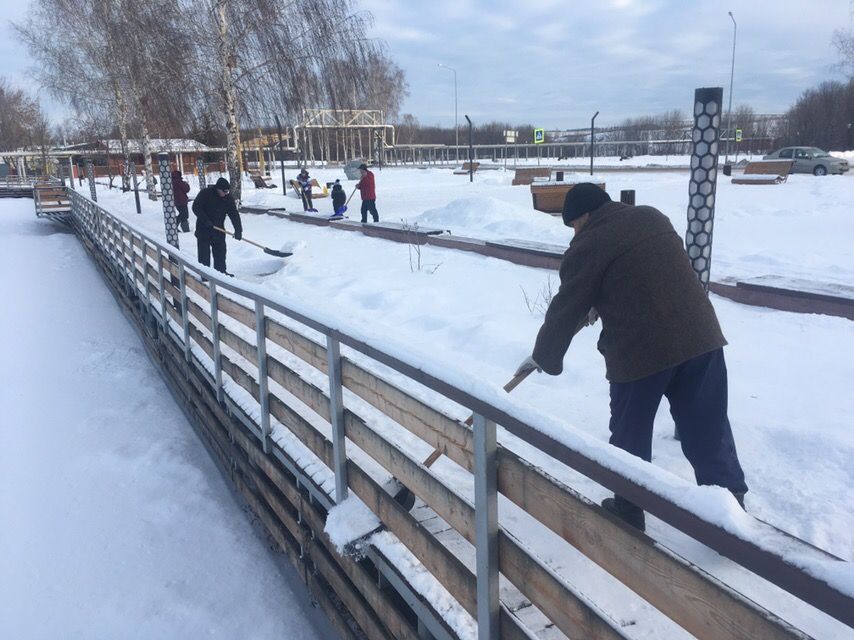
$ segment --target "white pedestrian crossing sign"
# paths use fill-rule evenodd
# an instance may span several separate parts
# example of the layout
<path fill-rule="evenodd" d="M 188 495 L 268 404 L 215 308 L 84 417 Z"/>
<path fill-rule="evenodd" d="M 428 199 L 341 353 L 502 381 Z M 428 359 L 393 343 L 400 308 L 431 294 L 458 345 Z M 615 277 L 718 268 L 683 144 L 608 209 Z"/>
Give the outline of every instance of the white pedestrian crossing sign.
<path fill-rule="evenodd" d="M 535 128 L 534 131 L 534 144 L 540 144 L 545 142 L 545 130 L 542 128 Z"/>

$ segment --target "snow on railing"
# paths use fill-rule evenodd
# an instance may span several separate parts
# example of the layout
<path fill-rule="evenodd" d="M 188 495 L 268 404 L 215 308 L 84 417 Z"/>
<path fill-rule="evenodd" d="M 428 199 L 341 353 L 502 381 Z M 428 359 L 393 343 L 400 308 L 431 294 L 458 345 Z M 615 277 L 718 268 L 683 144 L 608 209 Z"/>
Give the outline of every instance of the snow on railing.
<path fill-rule="evenodd" d="M 251 412 L 266 453 L 273 446 L 271 416 L 296 434 L 334 474 L 335 502 L 342 503 L 351 490 L 375 511 L 376 517 L 406 545 L 420 549 L 419 559 L 476 621 L 483 637 L 497 637 L 498 630 L 525 626 L 499 599 L 498 574 L 502 574 L 566 634 L 596 637 L 624 637 L 620 626 L 567 580 L 555 573 L 511 526 L 497 518 L 498 492 L 520 507 L 531 523 L 548 528 L 696 636 L 805 637 L 802 633 L 644 535 L 626 527 L 566 485 L 543 472 L 536 460 L 553 458 L 635 503 L 665 522 L 851 628 L 854 623 L 854 575 L 851 564 L 824 553 L 741 511 L 725 489 L 698 487 L 539 412 L 464 371 L 386 336 L 351 326 L 341 313 L 327 313 L 247 282 L 237 281 L 187 259 L 185 254 L 112 215 L 82 195 L 71 190 L 72 214 L 79 229 L 102 251 L 149 312 L 155 314 L 164 334 L 179 342 L 188 362 L 194 363 L 194 350 L 204 350 L 219 399 L 236 385 L 250 394 Z M 347 475 L 366 456 L 386 469 L 475 547 L 475 575 L 444 552 L 430 552 L 406 538 L 399 513 L 384 507 L 389 496 L 375 493 L 361 475 Z M 452 483 L 438 477 L 400 446 L 396 433 L 378 427 L 391 420 L 400 434 L 416 435 L 473 475 L 474 504 Z M 430 405 L 431 392 L 474 412 L 473 429 Z M 301 417 L 271 387 L 285 389 L 324 421 L 331 436 Z M 496 424 L 537 450 L 536 455 L 520 455 L 498 434 Z M 376 362 L 392 371 L 395 382 L 376 374 Z M 672 596 L 677 583 L 691 603 Z"/>

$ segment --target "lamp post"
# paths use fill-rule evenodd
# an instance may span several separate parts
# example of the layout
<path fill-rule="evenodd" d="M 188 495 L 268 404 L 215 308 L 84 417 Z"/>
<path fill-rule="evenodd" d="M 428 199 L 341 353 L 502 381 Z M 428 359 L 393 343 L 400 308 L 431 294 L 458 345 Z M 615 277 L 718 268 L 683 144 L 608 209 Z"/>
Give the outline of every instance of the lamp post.
<path fill-rule="evenodd" d="M 593 173 L 594 156 L 595 136 L 594 125 L 596 117 L 600 114 L 598 110 L 591 118 L 591 127 L 590 156 L 590 174 L 592 177 Z"/>
<path fill-rule="evenodd" d="M 438 63 L 438 67 L 446 69 L 454 73 L 454 110 L 455 132 L 455 158 L 457 162 L 459 159 L 459 137 L 458 122 L 457 75 L 457 71 L 454 69 L 442 63 Z"/>
<path fill-rule="evenodd" d="M 472 122 L 467 114 L 465 117 L 468 123 L 468 131 L 469 153 L 468 159 L 469 165 L 469 172 L 470 182 L 473 182 L 473 154 L 472 131 Z"/>
<path fill-rule="evenodd" d="M 728 160 L 730 149 L 730 144 L 733 134 L 731 126 L 732 118 L 732 103 L 733 87 L 734 65 L 736 45 L 737 24 L 731 10 L 728 14 L 733 23 L 733 42 L 731 66 L 731 75 L 728 102 L 729 104 L 727 118 L 727 139 L 725 164 L 728 164 Z"/>

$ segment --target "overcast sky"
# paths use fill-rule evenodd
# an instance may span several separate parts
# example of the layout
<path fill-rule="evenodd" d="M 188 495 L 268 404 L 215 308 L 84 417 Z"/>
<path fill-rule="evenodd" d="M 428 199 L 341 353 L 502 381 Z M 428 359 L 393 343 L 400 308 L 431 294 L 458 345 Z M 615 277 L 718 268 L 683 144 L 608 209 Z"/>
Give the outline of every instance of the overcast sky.
<path fill-rule="evenodd" d="M 361 0 L 361 5 L 374 14 L 374 35 L 387 41 L 391 55 L 406 72 L 412 94 L 403 106 L 423 123 L 453 123 L 453 73 L 437 67 L 440 62 L 457 69 L 460 122 L 465 112 L 478 121 L 497 119 L 559 128 L 584 127 L 596 110 L 601 111 L 596 124 L 613 123 L 628 116 L 654 113 L 675 108 L 689 109 L 696 86 L 723 86 L 728 95 L 733 27 L 727 11 L 732 10 L 738 26 L 733 102 L 750 104 L 759 112 L 783 112 L 803 90 L 825 79 L 842 78 L 830 69 L 837 59 L 830 42 L 834 29 L 850 26 L 850 0 L 756 0 L 727 2 L 686 0 L 434 0 Z"/>
<path fill-rule="evenodd" d="M 831 69 L 837 58 L 830 42 L 834 29 L 851 27 L 852 0 L 756 0 L 728 2 L 677 0 L 358 0 L 361 7 L 375 15 L 372 35 L 387 42 L 390 55 L 405 71 L 412 91 L 403 108 L 424 123 L 453 124 L 453 73 L 436 66 L 439 62 L 458 69 L 459 121 L 466 112 L 476 121 L 503 120 L 553 128 L 585 127 L 594 111 L 601 111 L 596 124 L 611 124 L 629 116 L 655 113 L 674 108 L 689 109 L 696 86 L 722 86 L 728 91 L 733 28 L 726 11 L 733 10 L 738 26 L 733 104 L 749 103 L 759 112 L 782 113 L 803 90 L 825 79 L 842 78 Z M 27 71 L 29 63 L 26 52 L 12 33 L 6 20 L 23 18 L 28 4 L 25 0 L 0 0 L 0 71 L 25 89 L 38 90 Z M 61 106 L 48 104 L 48 111 L 55 119 L 63 115 Z"/>

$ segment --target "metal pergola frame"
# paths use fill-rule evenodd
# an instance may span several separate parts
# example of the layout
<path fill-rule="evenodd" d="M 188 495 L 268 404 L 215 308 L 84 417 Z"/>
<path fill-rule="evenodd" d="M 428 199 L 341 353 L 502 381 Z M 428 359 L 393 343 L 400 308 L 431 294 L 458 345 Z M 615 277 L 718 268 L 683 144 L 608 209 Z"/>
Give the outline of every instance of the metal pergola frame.
<path fill-rule="evenodd" d="M 359 132 L 359 156 L 363 154 L 364 149 L 361 143 L 361 131 L 366 130 L 373 133 L 371 140 L 367 146 L 370 153 L 371 141 L 379 144 L 379 159 L 382 163 L 383 150 L 395 147 L 395 126 L 385 122 L 383 110 L 359 109 L 303 109 L 303 122 L 293 127 L 296 146 L 301 150 L 303 161 L 313 162 L 317 159 L 315 153 L 313 131 L 317 130 L 321 132 L 321 140 L 326 135 L 326 148 L 322 158 L 330 161 L 329 130 L 341 131 L 345 157 L 347 153 L 347 132 Z M 355 158 L 356 145 L 351 134 L 352 154 Z M 336 138 L 336 156 L 338 142 Z"/>

